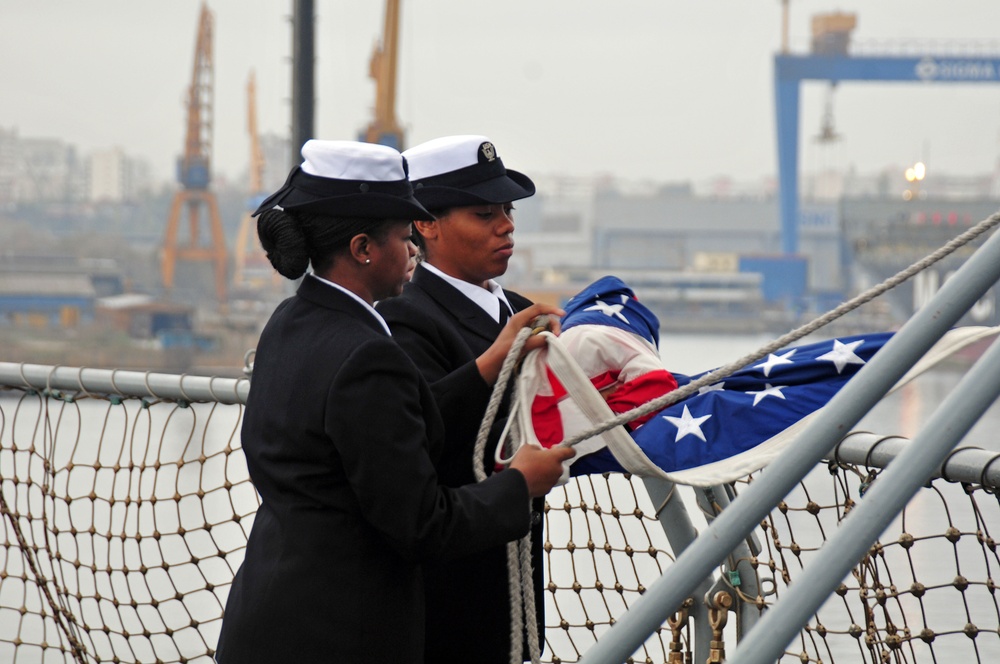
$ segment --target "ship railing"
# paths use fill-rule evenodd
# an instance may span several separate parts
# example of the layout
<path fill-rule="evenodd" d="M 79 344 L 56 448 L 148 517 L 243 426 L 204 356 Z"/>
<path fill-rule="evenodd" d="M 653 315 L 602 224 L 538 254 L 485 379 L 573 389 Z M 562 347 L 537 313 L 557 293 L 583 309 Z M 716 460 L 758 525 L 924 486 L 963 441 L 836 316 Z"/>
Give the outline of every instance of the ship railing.
<path fill-rule="evenodd" d="M 768 467 L 767 471 L 714 519 L 703 535 L 694 540 L 650 588 L 580 660 L 588 664 L 622 662 L 631 655 L 671 616 L 675 614 L 698 587 L 795 487 L 882 398 L 911 367 L 1000 279 L 1000 238 L 994 233 L 905 325 L 803 431 L 797 443 Z M 859 502 L 818 553 L 808 570 L 809 583 L 793 586 L 742 639 L 729 661 L 744 663 L 775 662 L 826 600 L 832 596 L 855 565 L 942 463 L 1000 393 L 1000 345 L 994 344 L 975 364 L 917 435 Z"/>
<path fill-rule="evenodd" d="M 210 663 L 232 575 L 239 565 L 258 502 L 247 475 L 238 437 L 246 380 L 0 363 L 0 463 L 4 514 L 0 606 L 0 659 L 44 659 L 57 650 L 64 661 L 193 661 Z M 949 454 L 928 484 L 939 522 L 925 531 L 897 518 L 897 531 L 871 545 L 829 603 L 799 633 L 799 646 L 786 652 L 791 661 L 858 661 L 857 657 L 903 650 L 915 661 L 934 661 L 936 653 L 971 649 L 962 661 L 989 661 L 1000 652 L 996 638 L 1000 615 L 958 620 L 992 594 L 997 546 L 988 526 L 1000 519 L 997 454 L 964 447 Z M 573 662 L 606 640 L 661 576 L 698 541 L 698 530 L 712 524 L 769 474 L 767 470 L 734 484 L 705 490 L 615 474 L 577 478 L 548 496 L 546 514 L 546 662 Z M 880 473 L 911 446 L 905 438 L 856 432 L 844 439 L 726 555 L 718 569 L 698 580 L 677 611 L 665 618 L 630 661 L 674 662 L 677 654 L 699 662 L 724 654 L 724 644 L 736 645 L 791 586 L 813 583 L 801 564 L 818 554 L 827 535 L 836 530 Z M 913 619 L 944 605 L 953 624 Z M 905 569 L 913 570 L 911 584 L 899 578 Z"/>

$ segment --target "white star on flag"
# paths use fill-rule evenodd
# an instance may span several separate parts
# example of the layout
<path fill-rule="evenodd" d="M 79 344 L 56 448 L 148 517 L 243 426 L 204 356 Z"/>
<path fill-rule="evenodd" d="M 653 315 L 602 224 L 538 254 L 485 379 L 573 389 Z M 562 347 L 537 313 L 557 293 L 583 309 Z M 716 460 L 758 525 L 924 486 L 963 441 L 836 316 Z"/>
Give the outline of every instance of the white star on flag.
<path fill-rule="evenodd" d="M 627 324 L 631 324 L 628 320 L 621 312 L 624 307 L 624 303 L 612 305 L 600 300 L 597 300 L 594 305 L 583 310 L 584 311 L 599 311 L 610 317 L 615 316 Z M 623 301 L 628 298 L 623 297 Z"/>
<path fill-rule="evenodd" d="M 573 476 L 611 472 L 626 472 L 641 476 L 663 474 L 669 479 L 686 485 L 706 487 L 728 483 L 746 476 L 751 470 L 762 468 L 794 445 L 806 423 L 857 377 L 894 336 L 892 332 L 872 332 L 862 335 L 842 336 L 796 347 L 786 346 L 730 374 L 701 389 L 699 393 L 669 405 L 629 434 L 636 450 L 623 447 L 621 455 L 610 449 L 582 455 L 570 467 Z M 949 331 L 922 359 L 914 371 L 909 372 L 897 386 L 979 340 L 1000 336 L 1000 326 L 992 327 L 960 327 Z M 711 370 L 691 376 L 673 373 L 681 388 L 713 379 Z M 539 371 L 539 393 L 549 395 L 552 385 L 546 372 Z M 587 319 L 618 325 L 618 321 L 590 311 Z M 592 305 L 596 298 L 590 296 L 582 306 Z M 606 302 L 617 303 L 617 296 L 604 298 Z"/>
<path fill-rule="evenodd" d="M 834 340 L 834 345 L 831 351 L 823 355 L 817 356 L 817 360 L 832 361 L 835 365 L 839 375 L 848 364 L 865 364 L 864 360 L 856 355 L 853 351 L 865 342 L 860 340 L 845 344 L 838 340 Z"/>
<path fill-rule="evenodd" d="M 781 390 L 784 386 L 773 386 L 769 383 L 765 383 L 765 389 L 757 391 L 749 391 L 746 393 L 755 395 L 754 398 L 753 406 L 755 406 L 763 399 L 768 396 L 774 396 L 785 400 L 785 397 Z"/>
<path fill-rule="evenodd" d="M 789 358 L 794 355 L 797 349 L 792 349 L 785 354 L 780 356 L 773 354 L 769 354 L 768 359 L 763 363 L 754 366 L 753 368 L 763 368 L 764 377 L 769 377 L 771 371 L 775 366 L 794 363 Z"/>
<path fill-rule="evenodd" d="M 700 427 L 701 424 L 712 417 L 711 414 L 699 417 L 693 417 L 690 412 L 687 405 L 684 405 L 683 410 L 682 417 L 663 416 L 663 419 L 668 421 L 676 427 L 677 431 L 675 441 L 676 442 L 688 435 L 694 435 L 703 441 L 707 442 L 706 438 Z"/>

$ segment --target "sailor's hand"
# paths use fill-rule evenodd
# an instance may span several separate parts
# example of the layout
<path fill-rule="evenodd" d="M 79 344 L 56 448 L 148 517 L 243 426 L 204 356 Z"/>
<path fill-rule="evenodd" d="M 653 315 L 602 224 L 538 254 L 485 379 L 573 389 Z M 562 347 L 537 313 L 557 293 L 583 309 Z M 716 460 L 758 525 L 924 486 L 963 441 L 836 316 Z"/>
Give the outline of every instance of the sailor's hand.
<path fill-rule="evenodd" d="M 516 338 L 522 327 L 529 327 L 532 331 L 522 350 L 522 356 L 532 350 L 543 347 L 546 343 L 540 332 L 547 331 L 557 335 L 561 332 L 560 317 L 566 314 L 563 310 L 549 305 L 536 304 L 514 315 L 507 323 L 502 334 L 511 331 Z M 547 309 L 544 313 L 533 316 L 529 315 L 527 322 L 522 322 L 521 316 L 534 311 L 535 307 Z M 514 337 L 509 343 L 513 344 Z"/>
<path fill-rule="evenodd" d="M 559 481 L 563 471 L 563 462 L 575 456 L 575 450 L 568 446 L 558 446 L 547 450 L 534 445 L 523 445 L 514 456 L 510 464 L 510 468 L 519 470 L 524 476 L 528 485 L 528 490 L 531 497 L 543 497 Z"/>
<path fill-rule="evenodd" d="M 559 318 L 566 314 L 563 310 L 552 305 L 538 303 L 514 314 L 508 321 L 494 342 L 476 361 L 480 374 L 489 385 L 493 385 L 496 381 L 503 363 L 521 329 L 529 326 L 534 332 L 522 349 L 522 355 L 545 344 L 545 340 L 539 333 L 545 329 L 557 335 L 560 331 Z"/>

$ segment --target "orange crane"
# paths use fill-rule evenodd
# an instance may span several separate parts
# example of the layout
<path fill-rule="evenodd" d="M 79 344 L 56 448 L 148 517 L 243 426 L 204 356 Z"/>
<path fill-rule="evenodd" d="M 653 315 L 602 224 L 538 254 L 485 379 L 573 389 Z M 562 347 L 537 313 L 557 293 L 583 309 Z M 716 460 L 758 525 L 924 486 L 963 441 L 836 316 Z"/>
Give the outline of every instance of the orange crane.
<path fill-rule="evenodd" d="M 247 89 L 248 110 L 247 121 L 247 129 L 250 139 L 250 167 L 249 171 L 251 192 L 255 197 L 263 193 L 263 178 L 265 163 L 265 158 L 259 140 L 256 111 L 256 94 L 255 73 L 251 70 L 248 78 Z"/>
<path fill-rule="evenodd" d="M 396 91 L 398 48 L 398 35 L 400 4 L 399 0 L 386 0 L 384 26 L 381 44 L 376 44 L 371 57 L 369 75 L 376 82 L 376 96 L 373 120 L 359 136 L 362 141 L 387 145 L 401 151 L 404 149 L 404 135 L 396 116 Z"/>
<path fill-rule="evenodd" d="M 226 277 L 227 257 L 223 232 L 216 197 L 209 187 L 211 177 L 210 162 L 212 140 L 213 76 L 212 42 L 213 16 L 203 2 L 199 21 L 192 78 L 187 97 L 186 137 L 183 156 L 178 160 L 178 177 L 181 187 L 174 196 L 169 216 L 162 256 L 161 274 L 164 288 L 168 291 L 173 287 L 177 260 L 213 263 L 214 267 L 216 297 L 221 304 L 226 301 Z M 211 246 L 200 245 L 200 213 L 207 209 Z M 183 210 L 187 212 L 189 227 L 188 244 L 178 247 L 178 231 Z"/>
<path fill-rule="evenodd" d="M 238 287 L 249 287 L 254 288 L 264 286 L 269 280 L 272 285 L 281 284 L 281 275 L 273 270 L 261 247 L 255 231 L 255 221 L 251 214 L 265 198 L 263 183 L 265 159 L 260 143 L 257 127 L 255 74 L 251 70 L 247 85 L 248 110 L 247 121 L 247 128 L 250 140 L 250 197 L 247 210 L 243 214 L 234 249 L 234 263 L 233 286 Z"/>

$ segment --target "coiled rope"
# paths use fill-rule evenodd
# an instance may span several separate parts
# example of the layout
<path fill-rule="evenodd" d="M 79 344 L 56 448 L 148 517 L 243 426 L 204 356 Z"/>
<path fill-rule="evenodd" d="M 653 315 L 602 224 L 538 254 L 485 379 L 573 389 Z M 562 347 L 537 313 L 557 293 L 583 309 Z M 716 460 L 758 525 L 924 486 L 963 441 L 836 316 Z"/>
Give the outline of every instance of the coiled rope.
<path fill-rule="evenodd" d="M 529 655 L 533 664 L 540 663 L 540 645 L 536 615 L 535 597 L 532 582 L 532 569 L 530 551 L 531 545 L 530 534 L 507 544 L 508 580 L 511 602 L 510 663 L 519 664 L 523 661 L 521 630 L 526 630 Z M 509 352 L 502 365 L 477 435 L 473 458 L 473 468 L 477 482 L 484 481 L 487 476 L 481 460 L 484 459 L 488 435 L 495 419 L 507 385 L 527 340 L 533 329 L 526 327 L 519 330 Z"/>
<path fill-rule="evenodd" d="M 562 441 L 559 445 L 574 445 L 645 415 L 660 410 L 697 392 L 703 387 L 713 384 L 746 366 L 810 334 L 897 286 L 1000 224 L 1000 210 L 948 242 L 938 249 L 889 278 L 809 322 L 795 329 L 755 351 L 686 385 Z M 521 631 L 526 628 L 529 652 L 532 664 L 540 662 L 539 636 L 535 619 L 535 600 L 531 580 L 530 535 L 508 544 L 508 577 L 511 593 L 511 664 L 522 662 Z M 489 401 L 478 433 L 474 450 L 473 465 L 477 481 L 486 480 L 486 474 L 480 460 L 484 458 L 486 442 L 511 376 L 532 329 L 525 327 L 519 331 L 503 364 Z M 512 437 L 515 447 L 520 444 L 520 438 L 514 430 Z"/>

